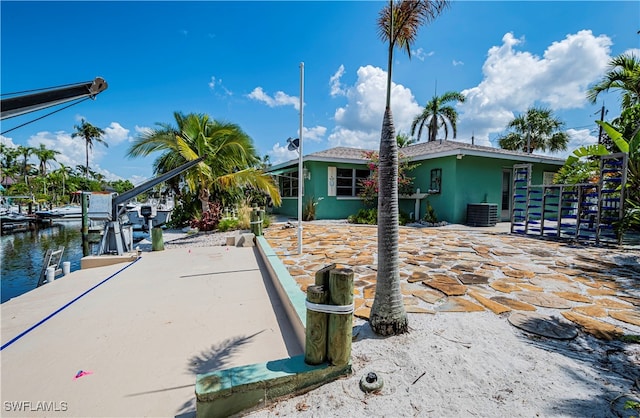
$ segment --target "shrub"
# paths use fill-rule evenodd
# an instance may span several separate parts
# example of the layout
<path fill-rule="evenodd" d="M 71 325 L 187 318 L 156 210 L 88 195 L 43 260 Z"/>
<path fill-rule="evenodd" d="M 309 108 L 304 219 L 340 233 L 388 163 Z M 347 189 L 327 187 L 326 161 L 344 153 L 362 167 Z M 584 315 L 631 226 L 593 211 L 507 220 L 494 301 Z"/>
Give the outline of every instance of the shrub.
<path fill-rule="evenodd" d="M 424 221 L 431 223 L 437 223 L 438 221 L 437 215 L 435 211 L 431 205 L 430 204 L 428 200 L 427 199 L 426 206 L 426 212 L 423 218 Z"/>
<path fill-rule="evenodd" d="M 221 220 L 218 225 L 218 230 L 221 232 L 225 232 L 229 230 L 233 230 L 238 228 L 238 220 L 236 219 L 231 218 L 227 218 Z"/>
<path fill-rule="evenodd" d="M 377 225 L 377 208 L 371 208 L 369 209 L 361 209 L 354 215 L 348 216 L 348 222 L 356 224 L 360 224 Z M 399 215 L 399 225 L 405 225 L 410 221 L 408 214 L 400 210 Z"/>
<path fill-rule="evenodd" d="M 203 213 L 201 218 L 192 220 L 190 224 L 191 228 L 198 228 L 199 231 L 211 231 L 216 229 L 222 217 L 222 205 L 218 202 L 209 203 L 209 210 Z"/>

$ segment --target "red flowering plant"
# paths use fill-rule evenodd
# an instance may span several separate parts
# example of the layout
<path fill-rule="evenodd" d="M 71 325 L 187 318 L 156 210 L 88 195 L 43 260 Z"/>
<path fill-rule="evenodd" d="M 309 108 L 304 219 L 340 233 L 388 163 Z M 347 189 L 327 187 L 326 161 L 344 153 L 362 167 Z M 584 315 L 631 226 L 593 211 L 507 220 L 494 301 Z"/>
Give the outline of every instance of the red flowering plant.
<path fill-rule="evenodd" d="M 359 181 L 362 189 L 359 195 L 363 200 L 366 205 L 374 205 L 377 199 L 379 189 L 378 178 L 379 154 L 374 151 L 366 151 L 362 154 L 370 161 L 366 164 L 371 172 L 368 178 Z M 407 158 L 399 153 L 398 186 L 398 195 L 408 195 L 412 194 L 414 190 L 413 183 L 414 178 L 407 175 L 407 172 L 415 168 L 418 164 L 410 164 Z"/>

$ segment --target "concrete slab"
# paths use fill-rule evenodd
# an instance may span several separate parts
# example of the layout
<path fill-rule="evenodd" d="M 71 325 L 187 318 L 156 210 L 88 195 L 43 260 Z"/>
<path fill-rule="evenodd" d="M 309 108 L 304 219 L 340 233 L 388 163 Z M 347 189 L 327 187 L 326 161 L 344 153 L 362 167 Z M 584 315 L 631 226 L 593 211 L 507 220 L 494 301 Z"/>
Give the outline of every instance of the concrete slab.
<path fill-rule="evenodd" d="M 195 379 L 199 373 L 290 357 L 303 353 L 299 340 L 293 331 L 256 248 L 218 247 L 183 248 L 145 253 L 136 262 L 78 271 L 1 305 L 2 321 L 2 405 L 16 401 L 16 408 L 3 408 L 3 416 L 191 416 L 195 414 Z M 89 373 L 75 379 L 80 370 Z"/>

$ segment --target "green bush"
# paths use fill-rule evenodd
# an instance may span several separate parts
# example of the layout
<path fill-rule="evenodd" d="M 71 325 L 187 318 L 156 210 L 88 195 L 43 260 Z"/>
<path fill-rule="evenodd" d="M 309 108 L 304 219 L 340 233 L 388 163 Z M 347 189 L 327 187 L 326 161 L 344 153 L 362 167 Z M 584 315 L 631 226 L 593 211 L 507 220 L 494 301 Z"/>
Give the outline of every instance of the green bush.
<path fill-rule="evenodd" d="M 361 209 L 354 215 L 348 216 L 348 222 L 356 224 L 360 224 L 377 225 L 377 208 L 371 208 L 369 209 Z M 410 220 L 408 214 L 400 210 L 399 215 L 399 225 L 406 225 Z"/>
<path fill-rule="evenodd" d="M 221 220 L 218 225 L 218 230 L 221 232 L 225 232 L 229 230 L 234 230 L 238 228 L 238 220 L 236 219 L 231 218 L 227 218 Z"/>
<path fill-rule="evenodd" d="M 423 218 L 424 221 L 431 223 L 437 223 L 438 221 L 437 215 L 435 211 L 431 205 L 430 204 L 428 200 L 427 199 L 426 208 L 426 212 Z"/>

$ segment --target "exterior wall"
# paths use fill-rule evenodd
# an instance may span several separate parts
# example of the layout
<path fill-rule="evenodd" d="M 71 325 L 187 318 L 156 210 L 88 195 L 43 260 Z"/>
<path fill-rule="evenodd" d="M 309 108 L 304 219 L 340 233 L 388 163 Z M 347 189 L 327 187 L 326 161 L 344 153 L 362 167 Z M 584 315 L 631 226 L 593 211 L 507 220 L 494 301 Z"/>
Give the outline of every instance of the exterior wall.
<path fill-rule="evenodd" d="M 466 223 L 467 204 L 478 203 L 496 203 L 500 212 L 502 200 L 502 177 L 503 169 L 512 169 L 519 161 L 465 155 L 460 159 L 452 156 L 423 161 L 408 174 L 414 178 L 414 187 L 424 193 L 430 189 L 431 169 L 441 169 L 441 193 L 429 195 L 420 202 L 420 219 L 424 217 L 428 201 L 435 210 L 438 220 L 462 224 Z M 303 164 L 311 174 L 311 179 L 304 182 L 305 189 L 303 204 L 312 197 L 316 202 L 316 219 L 344 219 L 365 207 L 361 198 L 328 196 L 328 167 L 347 168 L 366 168 L 365 164 L 351 164 L 308 161 Z M 556 172 L 560 166 L 539 163 L 532 165 L 532 177 L 531 184 L 535 185 L 543 183 L 543 172 Z M 282 207 L 273 208 L 273 213 L 285 215 L 297 219 L 297 198 L 283 198 Z M 415 199 L 400 199 L 399 209 L 407 214 L 415 212 Z"/>
<path fill-rule="evenodd" d="M 365 164 L 328 163 L 326 162 L 308 161 L 303 164 L 311 174 L 311 179 L 304 182 L 304 187 L 303 205 L 312 197 L 317 203 L 316 208 L 316 219 L 345 219 L 350 215 L 356 214 L 359 210 L 365 207 L 362 199 L 337 196 L 328 196 L 328 167 L 347 168 L 366 168 Z M 297 202 L 297 198 L 284 198 L 281 207 L 274 207 L 272 213 L 289 216 L 297 219 L 298 213 Z"/>

